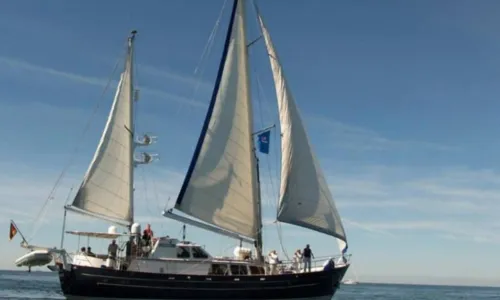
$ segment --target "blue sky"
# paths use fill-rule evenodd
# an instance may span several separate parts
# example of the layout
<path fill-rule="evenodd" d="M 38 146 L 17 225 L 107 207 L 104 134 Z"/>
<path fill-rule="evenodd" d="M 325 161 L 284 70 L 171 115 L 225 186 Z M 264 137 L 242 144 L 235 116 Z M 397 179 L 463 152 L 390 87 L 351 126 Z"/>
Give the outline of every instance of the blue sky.
<path fill-rule="evenodd" d="M 500 96 L 500 41 L 498 37 L 500 2 L 483 0 L 480 6 L 471 1 L 297 1 L 260 1 L 261 10 L 278 51 L 315 148 L 331 187 L 346 228 L 355 269 L 361 280 L 384 281 L 492 284 L 499 281 L 500 219 L 500 163 L 495 157 L 500 153 L 499 128 Z M 111 104 L 118 73 L 111 74 L 118 59 L 123 59 L 125 39 L 131 29 L 137 29 L 137 79 L 142 93 L 138 109 L 138 131 L 156 133 L 160 141 L 150 149 L 160 154 L 161 160 L 152 165 L 137 169 L 137 221 L 151 222 L 156 233 L 178 235 L 182 225 L 160 217 L 160 211 L 176 197 L 198 136 L 210 96 L 229 12 L 227 3 L 211 50 L 199 66 L 200 58 L 224 1 L 121 1 L 121 5 L 94 0 L 83 2 L 17 0 L 3 3 L 0 18 L 2 41 L 0 49 L 0 132 L 3 146 L 0 150 L 0 225 L 7 231 L 9 219 L 14 218 L 28 237 L 38 227 L 33 243 L 59 246 L 63 204 L 71 187 L 78 186 L 92 157 Z M 250 49 L 257 127 L 276 123 L 277 115 L 272 79 L 263 43 L 259 42 Z M 265 247 L 279 249 L 276 226 L 272 224 L 277 191 L 278 141 L 273 131 L 273 155 L 262 158 L 266 226 Z M 283 242 L 289 252 L 309 242 L 318 256 L 336 250 L 335 241 L 288 226 L 282 226 Z M 228 251 L 235 245 L 233 241 L 188 227 L 188 238 L 205 245 L 214 253 Z M 17 238 L 0 249 L 0 268 L 15 268 L 13 262 L 21 253 Z M 105 231 L 108 224 L 71 214 L 68 229 Z M 32 222 L 70 158 L 74 159 L 37 227 Z M 255 19 L 250 17 L 249 37 L 259 36 Z M 65 246 L 77 248 L 77 240 L 67 237 Z M 101 98 L 103 90 L 111 75 L 112 85 Z M 95 241 L 94 248 L 105 245 Z"/>

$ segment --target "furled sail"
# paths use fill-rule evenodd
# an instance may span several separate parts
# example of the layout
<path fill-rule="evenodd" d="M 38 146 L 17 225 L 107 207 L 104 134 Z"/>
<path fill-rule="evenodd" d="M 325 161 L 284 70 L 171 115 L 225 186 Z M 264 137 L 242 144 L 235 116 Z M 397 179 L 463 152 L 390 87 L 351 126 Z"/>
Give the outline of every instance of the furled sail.
<path fill-rule="evenodd" d="M 307 228 L 333 236 L 337 238 L 342 252 L 347 249 L 346 235 L 338 212 L 320 166 L 314 154 L 298 110 L 288 85 L 271 38 L 260 14 L 258 14 L 258 19 L 265 41 L 271 64 L 279 108 L 279 113 L 282 135 L 282 157 L 280 197 L 277 220 L 279 221 Z"/>
<path fill-rule="evenodd" d="M 125 225 L 130 225 L 133 221 L 133 153 L 134 149 L 133 132 L 134 128 L 133 119 L 133 94 L 132 75 L 133 35 L 129 40 L 128 53 L 124 71 L 121 76 L 106 126 L 93 159 L 72 204 L 66 207 L 70 210 Z"/>
<path fill-rule="evenodd" d="M 175 208 L 195 218 L 249 238 L 255 239 L 260 225 L 260 220 L 257 216 L 258 210 L 258 188 L 255 158 L 253 152 L 252 130 L 253 125 L 249 83 L 247 46 L 246 42 L 244 1 L 235 1 L 232 11 L 230 22 L 218 75 L 210 104 L 198 143 L 182 187 L 176 202 Z"/>

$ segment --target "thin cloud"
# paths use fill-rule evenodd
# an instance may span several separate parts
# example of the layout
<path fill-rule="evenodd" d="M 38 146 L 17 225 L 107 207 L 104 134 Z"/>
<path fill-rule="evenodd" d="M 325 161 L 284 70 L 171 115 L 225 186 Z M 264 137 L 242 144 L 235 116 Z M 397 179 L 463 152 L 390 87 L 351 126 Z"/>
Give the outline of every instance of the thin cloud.
<path fill-rule="evenodd" d="M 7 57 L 0 57 L 0 64 L 4 64 L 15 69 L 21 69 L 32 72 L 40 73 L 73 81 L 75 82 L 87 84 L 104 87 L 108 84 L 108 80 L 101 78 L 80 75 L 78 74 L 62 71 L 51 68 L 33 64 L 20 60 Z M 180 96 L 171 94 L 167 92 L 143 86 L 139 88 L 142 93 L 154 95 L 167 100 L 189 105 L 198 108 L 203 108 L 207 107 L 207 104 Z M 118 82 L 112 79 L 111 84 L 116 86 Z M 179 75 L 176 77 L 183 77 Z"/>
<path fill-rule="evenodd" d="M 383 151 L 403 149 L 405 150 L 415 148 L 432 150 L 437 151 L 456 151 L 458 148 L 451 146 L 422 141 L 404 140 L 392 139 L 385 137 L 373 130 L 357 126 L 347 124 L 321 116 L 315 115 L 309 115 L 308 118 L 312 125 L 325 132 L 327 132 L 334 142 L 330 146 L 340 148 L 357 151 Z"/>
<path fill-rule="evenodd" d="M 375 176 L 368 176 L 365 171 L 366 178 L 360 179 L 357 189 L 361 189 L 365 186 L 377 186 L 377 192 L 383 189 L 384 193 L 369 193 L 365 195 L 356 192 L 356 177 L 348 179 L 351 183 L 342 189 L 336 195 L 338 206 L 343 216 L 347 216 L 344 221 L 348 227 L 361 229 L 376 234 L 406 235 L 413 231 L 424 231 L 444 239 L 454 238 L 479 243 L 500 243 L 500 234 L 498 234 L 500 214 L 500 204 L 497 200 L 500 195 L 500 189 L 493 187 L 485 189 L 484 182 L 495 182 L 499 174 L 492 171 L 478 170 L 470 170 L 468 175 L 466 169 L 461 169 L 459 174 L 454 173 L 455 167 L 448 170 L 428 170 L 426 174 L 413 174 L 411 178 L 399 178 L 383 172 L 381 168 Z M 361 221 L 358 215 L 365 215 L 368 210 L 369 214 Z M 341 184 L 345 181 L 339 180 L 331 185 Z M 367 178 L 371 178 L 372 184 L 367 184 Z M 478 179 L 473 174 L 483 174 Z"/>
<path fill-rule="evenodd" d="M 446 239 L 463 240 L 471 242 L 484 243 L 489 243 L 500 244 L 500 233 L 494 230 L 491 225 L 485 223 L 474 221 L 469 222 L 463 221 L 457 221 L 453 220 L 449 221 L 437 220 L 419 220 L 417 221 L 378 222 L 355 222 L 357 226 L 371 232 L 375 232 L 380 231 L 386 233 L 390 233 L 395 235 L 400 234 L 408 235 L 412 231 L 424 231 L 429 233 Z"/>
<path fill-rule="evenodd" d="M 67 198 L 71 200 L 77 192 L 74 188 L 68 197 L 71 187 L 78 186 L 84 174 L 68 173 L 58 187 L 53 197 L 49 199 L 47 204 L 42 212 L 42 207 L 55 183 L 58 173 L 52 170 L 47 170 L 26 166 L 22 167 L 20 172 L 15 173 L 16 166 L 15 164 L 3 163 L 0 168 L 6 172 L 0 174 L 0 199 L 12 205 L 0 211 L 0 221 L 7 223 L 12 218 L 17 224 L 23 224 L 23 233 L 28 236 L 36 235 L 46 224 L 58 224 L 62 222 L 63 214 L 63 208 Z M 179 173 L 174 170 L 161 170 L 146 178 L 139 178 L 136 182 L 136 201 L 142 205 L 136 205 L 136 220 L 142 222 L 159 223 L 168 222 L 167 218 L 162 217 L 161 213 L 169 197 L 177 193 L 180 186 Z M 71 212 L 67 220 L 72 223 L 86 223 L 96 219 Z M 138 168 L 138 175 L 142 174 L 142 169 Z M 16 176 L 6 175 L 16 173 Z M 143 192 L 147 189 L 148 193 Z"/>
<path fill-rule="evenodd" d="M 192 76 L 181 75 L 171 71 L 166 71 L 147 65 L 139 64 L 139 68 L 141 73 L 147 73 L 153 76 L 160 77 L 164 78 L 164 79 L 173 81 L 185 84 L 193 87 L 197 85 L 201 88 L 209 90 L 213 87 L 210 83 L 203 81 Z"/>
<path fill-rule="evenodd" d="M 391 236 L 394 235 L 389 232 L 375 227 L 375 226 L 358 222 L 347 219 L 344 218 L 343 221 L 346 225 L 348 227 L 353 227 L 361 229 L 368 232 L 378 234 Z"/>

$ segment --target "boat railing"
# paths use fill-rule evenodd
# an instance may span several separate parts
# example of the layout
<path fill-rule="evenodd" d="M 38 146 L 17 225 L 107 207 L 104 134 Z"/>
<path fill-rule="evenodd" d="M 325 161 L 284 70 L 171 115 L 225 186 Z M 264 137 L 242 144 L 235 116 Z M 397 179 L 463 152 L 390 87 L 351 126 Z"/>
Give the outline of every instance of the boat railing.
<path fill-rule="evenodd" d="M 334 263 L 335 267 L 341 267 L 350 264 L 351 255 L 350 254 L 346 255 L 322 256 L 315 257 L 311 259 L 311 272 L 320 268 L 323 269 L 325 263 L 331 260 Z M 293 259 L 289 260 L 279 260 L 277 264 L 277 268 L 280 272 L 295 271 L 300 271 L 304 270 L 304 263 L 303 259 Z"/>

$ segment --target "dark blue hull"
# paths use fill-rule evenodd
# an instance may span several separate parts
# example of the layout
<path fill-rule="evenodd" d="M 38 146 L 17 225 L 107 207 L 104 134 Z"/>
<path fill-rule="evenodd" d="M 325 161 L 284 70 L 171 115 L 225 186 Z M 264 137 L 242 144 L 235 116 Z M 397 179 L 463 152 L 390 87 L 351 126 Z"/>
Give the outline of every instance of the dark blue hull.
<path fill-rule="evenodd" d="M 155 299 L 291 299 L 310 298 L 327 299 L 334 295 L 348 267 L 332 268 L 317 272 L 298 274 L 271 275 L 265 276 L 254 275 L 246 276 L 210 276 L 166 274 L 121 271 L 102 268 L 72 266 L 70 270 L 60 270 L 59 274 L 61 286 L 65 296 L 69 298 Z"/>

